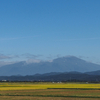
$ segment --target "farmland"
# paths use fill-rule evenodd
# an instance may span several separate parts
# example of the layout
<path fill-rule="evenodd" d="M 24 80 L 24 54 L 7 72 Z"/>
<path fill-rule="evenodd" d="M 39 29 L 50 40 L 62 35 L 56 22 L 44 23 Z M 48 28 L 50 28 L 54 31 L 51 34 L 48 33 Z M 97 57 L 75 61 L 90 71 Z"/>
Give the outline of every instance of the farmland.
<path fill-rule="evenodd" d="M 100 84 L 94 84 L 78 83 L 58 83 L 42 82 L 1 82 L 0 85 L 0 100 L 34 100 L 32 99 L 39 100 L 67 100 L 65 99 L 72 100 L 99 100 L 100 98 Z"/>

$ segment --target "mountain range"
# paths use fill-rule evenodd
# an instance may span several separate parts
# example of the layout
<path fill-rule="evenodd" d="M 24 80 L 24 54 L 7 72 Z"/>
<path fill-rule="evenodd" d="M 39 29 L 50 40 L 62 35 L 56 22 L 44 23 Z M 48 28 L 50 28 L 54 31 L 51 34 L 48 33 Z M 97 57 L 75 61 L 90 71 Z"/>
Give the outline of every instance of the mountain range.
<path fill-rule="evenodd" d="M 19 75 L 24 75 L 22 76 L 29 75 L 35 75 L 39 76 L 37 75 L 47 73 L 51 74 L 49 73 L 54 72 L 54 74 L 57 73 L 71 72 L 75 71 L 79 73 L 79 72 L 81 73 L 85 73 L 86 71 L 86 75 L 88 73 L 92 75 L 95 74 L 91 71 L 96 71 L 95 75 L 96 74 L 100 75 L 99 71 L 100 69 L 100 65 L 89 62 L 86 61 L 81 59 L 74 56 L 69 56 L 71 57 L 62 57 L 55 59 L 50 62 L 48 61 L 44 61 L 43 63 L 43 61 L 36 63 L 28 63 L 24 61 L 23 61 L 16 63 L 7 65 L 0 67 L 0 76 L 4 76 Z M 98 69 L 98 72 L 97 71 Z"/>
<path fill-rule="evenodd" d="M 18 75 L 16 76 L 0 76 L 0 81 L 5 81 L 3 82 L 8 81 L 27 81 L 38 82 L 36 81 L 41 82 L 41 81 L 44 82 L 46 81 L 50 82 L 48 81 L 53 82 L 69 82 L 67 81 L 74 82 L 96 82 L 96 83 L 100 82 L 100 78 L 100 74 L 99 74 L 99 75 L 96 75 L 96 70 L 94 73 L 93 71 L 91 75 L 89 71 L 89 74 L 88 72 L 84 73 L 77 72 L 73 71 L 75 72 L 54 72 L 42 74 L 29 75 L 23 76 Z M 99 73 L 100 73 L 100 72 L 99 70 Z"/>

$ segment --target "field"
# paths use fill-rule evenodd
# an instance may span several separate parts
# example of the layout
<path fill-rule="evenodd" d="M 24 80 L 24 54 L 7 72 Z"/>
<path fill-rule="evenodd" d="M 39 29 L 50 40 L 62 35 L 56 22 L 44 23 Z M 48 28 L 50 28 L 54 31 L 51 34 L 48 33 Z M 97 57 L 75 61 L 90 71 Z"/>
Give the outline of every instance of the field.
<path fill-rule="evenodd" d="M 65 99 L 70 100 L 100 100 L 100 84 L 94 84 L 78 83 L 58 83 L 42 82 L 1 82 L 0 85 L 0 100 L 34 100 L 32 99 L 37 100 L 67 100 Z"/>

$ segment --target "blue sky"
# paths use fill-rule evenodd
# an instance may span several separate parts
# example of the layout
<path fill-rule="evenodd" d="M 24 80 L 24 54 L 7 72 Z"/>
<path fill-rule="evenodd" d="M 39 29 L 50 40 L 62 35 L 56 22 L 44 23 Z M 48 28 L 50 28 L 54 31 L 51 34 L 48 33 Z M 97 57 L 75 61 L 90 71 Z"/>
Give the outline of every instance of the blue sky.
<path fill-rule="evenodd" d="M 94 62 L 100 64 L 100 11 L 100 0 L 0 0 L 0 61 L 6 61 L 4 62 L 15 61 L 20 61 L 33 59 L 50 60 L 59 57 L 70 55 L 79 57 L 88 61 Z"/>

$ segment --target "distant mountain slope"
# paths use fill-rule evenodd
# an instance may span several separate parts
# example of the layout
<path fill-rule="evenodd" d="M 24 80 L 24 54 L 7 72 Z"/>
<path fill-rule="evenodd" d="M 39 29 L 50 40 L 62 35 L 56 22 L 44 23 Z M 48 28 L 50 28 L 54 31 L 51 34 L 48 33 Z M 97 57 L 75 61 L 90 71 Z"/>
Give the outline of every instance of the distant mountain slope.
<path fill-rule="evenodd" d="M 84 72 L 88 72 L 93 71 L 100 70 L 100 65 L 91 63 L 88 62 L 73 56 L 69 56 L 71 57 L 63 57 L 55 59 L 51 62 L 46 62 L 32 63 L 28 64 L 25 62 L 21 62 L 8 65 L 7 65 L 0 67 L 0 76 L 4 76 L 17 75 L 33 75 L 38 73 L 39 74 L 54 72 L 68 72 L 73 71 Z"/>
<path fill-rule="evenodd" d="M 85 72 L 85 74 L 92 75 L 100 75 L 100 70 L 97 70 L 97 71 Z"/>
<path fill-rule="evenodd" d="M 87 75 L 89 74 L 74 72 L 76 73 L 70 72 L 68 73 L 51 73 L 53 74 L 49 73 L 37 75 L 33 75 L 21 76 L 0 76 L 0 81 L 4 80 L 13 81 L 48 81 L 55 82 L 58 81 L 56 82 L 67 81 L 75 81 L 73 82 L 77 81 L 81 81 L 94 82 L 100 82 L 100 75 Z"/>

